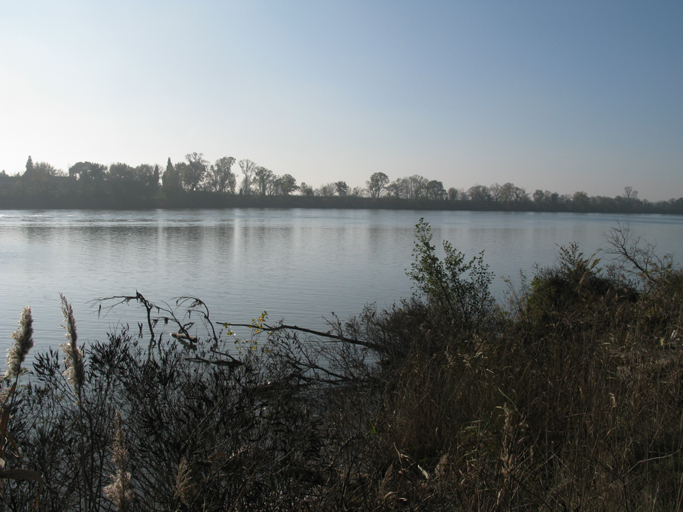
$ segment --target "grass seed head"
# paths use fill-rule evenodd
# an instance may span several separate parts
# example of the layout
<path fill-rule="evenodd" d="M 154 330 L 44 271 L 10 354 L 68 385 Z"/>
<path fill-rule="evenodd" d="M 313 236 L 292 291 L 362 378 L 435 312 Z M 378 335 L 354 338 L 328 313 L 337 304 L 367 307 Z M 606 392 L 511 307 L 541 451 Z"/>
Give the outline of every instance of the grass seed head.
<path fill-rule="evenodd" d="M 32 321 L 31 308 L 27 306 L 23 309 L 17 330 L 9 336 L 16 341 L 9 349 L 7 356 L 7 364 L 8 368 L 5 374 L 6 379 L 17 377 L 21 370 L 21 366 L 27 354 L 34 344 L 32 337 L 33 332 Z"/>
<path fill-rule="evenodd" d="M 83 359 L 83 355 L 77 344 L 77 339 L 76 324 L 72 307 L 68 302 L 63 294 L 60 294 L 62 305 L 62 311 L 65 321 L 64 327 L 66 332 L 67 343 L 61 344 L 60 347 L 65 355 L 65 360 L 66 370 L 64 374 L 69 382 L 73 386 L 76 396 L 80 402 L 81 392 L 85 379 L 85 373 Z"/>
<path fill-rule="evenodd" d="M 115 421 L 115 436 L 113 446 L 112 460 L 117 468 L 115 474 L 111 475 L 112 483 L 104 488 L 104 493 L 117 507 L 121 511 L 127 510 L 134 497 L 134 491 L 131 482 L 131 474 L 128 470 L 128 453 L 125 441 L 125 435 L 123 431 L 120 412 L 117 410 Z"/>

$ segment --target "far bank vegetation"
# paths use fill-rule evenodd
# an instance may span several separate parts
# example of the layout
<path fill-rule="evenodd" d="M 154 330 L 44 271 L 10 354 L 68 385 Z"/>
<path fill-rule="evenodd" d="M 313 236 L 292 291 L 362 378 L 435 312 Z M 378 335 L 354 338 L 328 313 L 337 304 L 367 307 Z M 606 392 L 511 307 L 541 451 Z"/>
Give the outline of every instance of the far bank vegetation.
<path fill-rule="evenodd" d="M 329 182 L 316 188 L 288 174 L 280 175 L 247 159 L 238 160 L 233 157 L 223 157 L 210 164 L 201 153 L 189 153 L 183 162 L 172 163 L 169 158 L 165 166 L 143 164 L 134 167 L 124 163 L 114 163 L 108 166 L 91 162 L 78 162 L 64 172 L 45 162 L 34 163 L 29 156 L 24 172 L 9 176 L 5 171 L 0 172 L 0 209 L 41 208 L 84 208 L 103 209 L 271 207 L 286 208 L 351 208 L 579 212 L 628 213 L 683 213 L 683 198 L 652 202 L 638 197 L 638 192 L 628 186 L 616 197 L 590 196 L 583 191 L 563 195 L 547 190 L 528 191 L 511 183 L 473 186 L 467 189 L 444 186 L 443 182 L 416 175 L 391 180 L 383 171 L 370 175 L 365 187 L 351 187 L 344 181 Z"/>

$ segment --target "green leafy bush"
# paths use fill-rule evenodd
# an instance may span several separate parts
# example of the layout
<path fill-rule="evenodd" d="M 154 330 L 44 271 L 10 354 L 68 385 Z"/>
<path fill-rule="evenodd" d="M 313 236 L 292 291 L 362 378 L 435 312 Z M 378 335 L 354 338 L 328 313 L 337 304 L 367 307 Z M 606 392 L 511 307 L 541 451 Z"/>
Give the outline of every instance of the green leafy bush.
<path fill-rule="evenodd" d="M 436 248 L 432 243 L 433 234 L 428 223 L 421 219 L 416 227 L 416 240 L 413 252 L 415 260 L 407 274 L 413 281 L 417 289 L 424 297 L 431 308 L 447 314 L 465 330 L 477 327 L 487 318 L 494 308 L 495 303 L 489 289 L 493 276 L 488 267 L 483 261 L 483 252 L 467 262 L 464 254 L 458 251 L 447 241 L 442 242 L 445 256 L 442 261 L 436 254 Z"/>

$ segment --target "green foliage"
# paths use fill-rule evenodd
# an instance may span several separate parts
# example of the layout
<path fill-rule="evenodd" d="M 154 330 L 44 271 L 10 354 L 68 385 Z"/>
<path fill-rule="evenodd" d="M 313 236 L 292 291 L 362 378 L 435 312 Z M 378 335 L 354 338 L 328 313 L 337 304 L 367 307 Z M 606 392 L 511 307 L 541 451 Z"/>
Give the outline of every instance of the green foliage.
<path fill-rule="evenodd" d="M 416 287 L 431 306 L 447 314 L 454 320 L 459 321 L 464 328 L 472 328 L 481 324 L 494 308 L 494 301 L 489 288 L 493 278 L 488 265 L 483 263 L 483 251 L 467 262 L 464 254 L 458 251 L 447 241 L 442 242 L 445 255 L 443 261 L 436 255 L 436 248 L 432 243 L 433 234 L 428 223 L 421 219 L 416 226 L 416 240 L 413 252 L 415 260 L 407 274 L 413 281 Z"/>

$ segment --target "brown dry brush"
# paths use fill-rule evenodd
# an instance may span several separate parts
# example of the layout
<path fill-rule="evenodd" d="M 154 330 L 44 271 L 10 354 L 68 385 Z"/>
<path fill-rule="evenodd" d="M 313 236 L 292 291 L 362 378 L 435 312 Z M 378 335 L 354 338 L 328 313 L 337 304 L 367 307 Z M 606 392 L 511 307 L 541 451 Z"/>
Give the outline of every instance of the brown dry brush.
<path fill-rule="evenodd" d="M 257 509 L 296 508 L 310 493 L 310 487 L 321 486 L 321 455 L 329 427 L 322 423 L 321 391 L 303 381 L 291 368 L 274 358 L 250 350 L 238 361 L 234 356 L 226 361 L 224 346 L 217 347 L 210 336 L 187 347 L 170 337 L 161 350 L 149 351 L 125 331 L 111 336 L 107 343 L 94 343 L 83 350 L 84 379 L 77 403 L 63 362 L 55 351 L 37 355 L 34 367 L 34 378 L 24 393 L 22 443 L 26 448 L 26 458 L 42 472 L 46 483 L 42 503 L 49 510 L 112 510 L 124 504 L 128 510 L 223 510 L 237 507 Z M 120 411 L 119 425 L 126 425 L 126 468 L 121 468 L 121 457 L 112 465 L 112 451 L 121 453 L 119 429 L 113 429 L 115 412 Z M 126 499 L 117 499 L 111 475 L 135 489 L 135 494 L 118 494 Z M 16 487 L 14 503 L 20 504 L 24 497 Z"/>
<path fill-rule="evenodd" d="M 680 510 L 683 505 L 682 412 L 683 352 L 683 275 L 667 258 L 657 259 L 650 245 L 642 249 L 621 225 L 611 234 L 617 265 L 603 269 L 596 257 L 583 255 L 575 244 L 561 249 L 555 266 L 537 270 L 528 286 L 518 291 L 513 306 L 505 310 L 494 304 L 487 289 L 491 276 L 479 257 L 469 262 L 448 244 L 445 259 L 436 258 L 428 224 L 419 223 L 415 264 L 410 273 L 417 285 L 417 294 L 385 311 L 369 305 L 359 316 L 344 323 L 334 317 L 325 333 L 282 323 L 269 325 L 263 316 L 248 324 L 213 323 L 205 303 L 191 297 L 157 305 L 139 294 L 106 299 L 103 308 L 129 302 L 140 306 L 146 319 L 135 335 L 125 329 L 83 348 L 83 382 L 78 401 L 58 353 L 49 351 L 36 355 L 32 377 L 15 404 L 13 431 L 27 468 L 40 472 L 45 483 L 40 502 L 44 510 L 574 510 Z M 19 509 L 35 497 L 23 482 L 9 482 L 5 508 Z M 247 331 L 236 343 L 230 329 Z"/>

